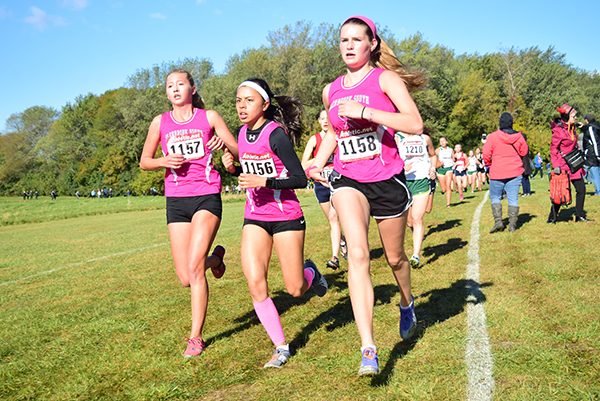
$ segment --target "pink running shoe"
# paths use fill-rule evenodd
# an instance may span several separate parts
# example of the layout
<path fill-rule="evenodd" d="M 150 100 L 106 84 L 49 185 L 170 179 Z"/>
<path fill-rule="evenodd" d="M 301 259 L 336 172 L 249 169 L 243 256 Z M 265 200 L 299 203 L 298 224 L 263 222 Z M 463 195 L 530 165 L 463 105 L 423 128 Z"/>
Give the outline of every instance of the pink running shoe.
<path fill-rule="evenodd" d="M 217 245 L 213 251 L 212 256 L 217 256 L 220 260 L 220 264 L 216 267 L 212 267 L 211 270 L 215 278 L 219 279 L 220 278 L 224 275 L 226 268 L 226 266 L 223 261 L 224 255 L 226 251 L 224 247 L 220 245 Z"/>
<path fill-rule="evenodd" d="M 184 339 L 189 342 L 186 350 L 183 354 L 184 358 L 190 358 L 199 356 L 207 346 L 205 342 L 196 337 L 192 338 Z"/>

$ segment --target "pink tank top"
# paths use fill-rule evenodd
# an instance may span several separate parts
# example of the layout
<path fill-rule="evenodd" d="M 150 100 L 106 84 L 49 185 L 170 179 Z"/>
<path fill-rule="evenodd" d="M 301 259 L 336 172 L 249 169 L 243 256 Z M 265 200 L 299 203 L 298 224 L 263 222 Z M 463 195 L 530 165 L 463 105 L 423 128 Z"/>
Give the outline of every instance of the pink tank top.
<path fill-rule="evenodd" d="M 382 90 L 379 83 L 379 77 L 386 69 L 374 68 L 358 83 L 351 87 L 344 87 L 343 82 L 344 76 L 339 77 L 331 85 L 329 91 L 329 119 L 336 133 L 338 149 L 334 159 L 334 169 L 342 175 L 360 182 L 374 182 L 386 180 L 403 171 L 404 162 L 400 157 L 394 139 L 394 131 L 385 126 L 369 122 L 366 114 L 364 119 L 355 119 L 338 116 L 339 103 L 344 100 L 351 100 L 356 101 L 367 107 L 388 112 L 397 112 L 396 108 L 392 102 Z"/>
<path fill-rule="evenodd" d="M 194 113 L 191 119 L 185 122 L 175 121 L 171 112 L 162 113 L 160 127 L 160 137 L 163 154 L 182 153 L 187 160 L 178 170 L 166 169 L 165 178 L 165 196 L 170 197 L 183 197 L 207 195 L 220 193 L 221 187 L 221 179 L 219 174 L 212 164 L 213 154 L 206 146 L 207 142 L 215 135 L 206 116 L 206 110 L 200 109 L 194 109 Z"/>
<path fill-rule="evenodd" d="M 279 157 L 272 152 L 269 141 L 270 135 L 276 127 L 281 127 L 276 123 L 271 121 L 263 127 L 256 141 L 251 143 L 246 140 L 247 124 L 241 128 L 238 138 L 239 157 L 243 172 L 269 178 L 286 177 L 288 172 Z M 293 189 L 276 190 L 262 187 L 247 190 L 247 198 L 244 218 L 262 221 L 287 221 L 301 218 L 303 214 L 297 197 Z"/>

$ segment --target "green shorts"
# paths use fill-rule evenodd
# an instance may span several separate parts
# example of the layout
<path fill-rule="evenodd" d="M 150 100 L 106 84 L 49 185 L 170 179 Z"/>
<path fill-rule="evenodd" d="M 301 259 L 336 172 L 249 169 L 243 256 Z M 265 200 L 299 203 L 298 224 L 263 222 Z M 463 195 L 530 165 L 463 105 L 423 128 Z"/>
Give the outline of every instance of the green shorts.
<path fill-rule="evenodd" d="M 406 184 L 413 197 L 424 196 L 429 195 L 430 191 L 430 183 L 428 178 L 411 181 L 406 180 Z"/>
<path fill-rule="evenodd" d="M 441 167 L 437 169 L 437 174 L 441 176 L 445 176 L 447 172 L 448 172 L 452 171 L 452 167 Z"/>
<path fill-rule="evenodd" d="M 470 177 L 470 175 L 475 175 L 473 174 L 477 173 L 476 169 L 475 171 L 467 171 L 467 173 Z"/>

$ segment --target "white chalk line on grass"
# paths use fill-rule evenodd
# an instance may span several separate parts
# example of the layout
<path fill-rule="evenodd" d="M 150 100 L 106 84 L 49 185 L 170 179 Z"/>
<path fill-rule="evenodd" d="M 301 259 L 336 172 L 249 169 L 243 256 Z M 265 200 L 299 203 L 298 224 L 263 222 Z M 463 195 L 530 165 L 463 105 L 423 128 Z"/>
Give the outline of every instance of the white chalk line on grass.
<path fill-rule="evenodd" d="M 0 283 L 0 287 L 21 282 L 26 280 L 40 276 L 49 274 L 65 269 L 82 265 L 88 263 L 94 262 L 110 258 L 132 253 L 142 251 L 169 244 L 167 241 L 163 243 L 155 244 L 149 246 L 126 251 L 91 259 L 85 261 L 74 263 L 49 270 L 45 271 L 39 272 L 35 274 L 18 279 Z M 239 226 L 223 229 L 220 231 L 225 231 L 240 228 L 243 226 Z"/>
<path fill-rule="evenodd" d="M 59 271 L 65 269 L 82 265 L 88 263 L 94 262 L 110 258 L 127 254 L 145 250 L 150 249 L 168 244 L 169 243 L 162 243 L 153 245 L 136 249 L 126 251 L 100 257 L 91 259 L 81 262 L 74 263 L 49 270 L 40 272 L 29 276 L 23 277 L 19 279 L 0 283 L 0 286 L 4 286 L 21 282 L 29 279 Z"/>
<path fill-rule="evenodd" d="M 465 357 L 468 378 L 467 401 L 492 400 L 494 387 L 493 368 L 493 362 L 490 344 L 487 330 L 486 319 L 479 280 L 479 240 L 480 234 L 479 227 L 481 212 L 490 192 L 486 192 L 483 200 L 478 206 L 474 214 L 471 227 L 466 278 L 468 282 L 466 298 L 467 330 Z"/>

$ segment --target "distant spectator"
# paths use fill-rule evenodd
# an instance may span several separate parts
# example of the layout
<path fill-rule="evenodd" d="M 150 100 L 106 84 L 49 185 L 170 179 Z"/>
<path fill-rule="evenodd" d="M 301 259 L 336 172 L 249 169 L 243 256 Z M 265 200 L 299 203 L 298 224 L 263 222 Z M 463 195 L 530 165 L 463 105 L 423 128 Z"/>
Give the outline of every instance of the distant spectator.
<path fill-rule="evenodd" d="M 56 200 L 56 193 L 53 189 L 50 194 L 51 195 L 51 199 L 54 200 Z"/>
<path fill-rule="evenodd" d="M 513 116 L 508 113 L 502 113 L 499 122 L 499 129 L 488 136 L 483 149 L 483 158 L 485 163 L 489 168 L 489 193 L 491 201 L 492 212 L 495 224 L 490 233 L 494 233 L 504 228 L 502 220 L 502 192 L 506 191 L 508 203 L 509 231 L 515 231 L 519 213 L 518 195 L 524 171 L 522 157 L 528 154 L 529 149 L 525 139 L 521 132 L 513 131 Z"/>
<path fill-rule="evenodd" d="M 24 201 L 27 200 L 27 193 L 28 192 L 24 191 L 23 190 L 22 195 Z"/>
<path fill-rule="evenodd" d="M 540 175 L 540 178 L 543 178 L 543 167 L 542 169 L 543 161 L 540 152 L 537 152 L 536 156 L 534 158 L 534 171 L 531 177 L 533 179 L 539 171 Z"/>
<path fill-rule="evenodd" d="M 95 190 L 93 188 L 90 193 L 91 197 L 94 198 L 96 194 Z"/>
<path fill-rule="evenodd" d="M 113 192 L 112 188 L 109 188 L 108 193 L 108 197 L 111 198 L 112 198 Z"/>
<path fill-rule="evenodd" d="M 547 175 L 550 180 L 550 178 L 552 169 L 551 166 L 551 162 L 548 162 L 546 165 Z"/>
<path fill-rule="evenodd" d="M 98 199 L 101 199 L 102 195 L 101 189 L 99 187 L 97 190 L 97 195 Z"/>
<path fill-rule="evenodd" d="M 531 159 L 528 152 L 526 155 L 522 157 L 523 166 L 524 170 L 523 174 L 522 183 L 523 192 L 522 196 L 531 196 L 531 189 L 529 177 L 533 171 Z M 526 142 L 528 137 L 524 134 L 522 134 Z"/>
<path fill-rule="evenodd" d="M 596 121 L 593 114 L 588 114 L 584 116 L 585 124 L 580 128 L 583 133 L 583 150 L 586 157 L 586 163 L 589 169 L 588 181 L 592 182 L 595 188 L 595 192 L 594 196 L 600 196 L 600 146 L 600 123 Z"/>
<path fill-rule="evenodd" d="M 131 193 L 129 189 L 127 189 L 126 194 L 128 197 L 132 194 Z"/>
<path fill-rule="evenodd" d="M 35 199 L 37 200 L 39 195 L 37 189 L 35 192 Z"/>
<path fill-rule="evenodd" d="M 583 168 L 573 173 L 572 174 L 563 156 L 577 148 L 577 140 L 576 127 L 577 111 L 572 107 L 564 103 L 562 107 L 557 107 L 557 111 L 561 114 L 551 123 L 552 135 L 550 149 L 552 165 L 555 169 L 560 168 L 561 172 L 566 171 L 576 191 L 576 212 L 575 221 L 580 222 L 587 222 L 592 220 L 588 219 L 584 211 L 585 193 L 585 183 L 583 177 Z M 555 223 L 557 219 L 560 206 L 552 202 L 552 204 L 547 223 Z"/>
<path fill-rule="evenodd" d="M 79 200 L 80 194 L 78 190 L 77 189 L 75 196 L 76 194 L 76 199 Z"/>

